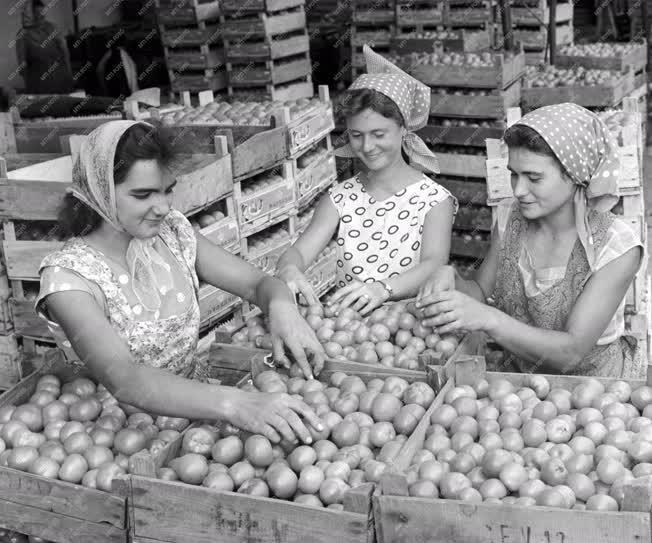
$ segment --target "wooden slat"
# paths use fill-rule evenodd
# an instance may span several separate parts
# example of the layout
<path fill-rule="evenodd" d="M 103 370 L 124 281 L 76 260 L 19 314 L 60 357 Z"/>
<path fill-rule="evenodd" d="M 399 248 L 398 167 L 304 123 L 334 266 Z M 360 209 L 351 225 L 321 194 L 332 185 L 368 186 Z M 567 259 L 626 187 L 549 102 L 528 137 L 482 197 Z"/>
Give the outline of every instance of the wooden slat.
<path fill-rule="evenodd" d="M 650 543 L 650 515 L 642 513 L 591 511 L 579 511 L 542 507 L 528 508 L 504 505 L 499 506 L 464 503 L 456 501 L 387 496 L 375 497 L 375 519 L 384 541 L 445 543 L 458 542 L 488 542 L 532 543 L 536 542 L 557 543 L 583 542 L 600 543 L 629 542 Z"/>
<path fill-rule="evenodd" d="M 55 181 L 41 181 L 5 180 L 0 181 L 0 218 L 11 220 L 56 220 L 69 184 Z"/>
<path fill-rule="evenodd" d="M 38 271 L 41 262 L 46 255 L 61 248 L 64 243 L 58 242 L 30 241 L 4 241 L 3 245 L 8 277 L 11 279 L 29 280 L 38 281 L 39 277 Z"/>
<path fill-rule="evenodd" d="M 133 510 L 135 539 L 142 537 L 178 543 L 215 543 L 240 543 L 255 541 L 259 543 L 300 543 L 330 541 L 341 543 L 359 543 L 368 541 L 367 515 L 327 510 L 269 498 L 256 498 L 236 493 L 224 492 L 172 482 L 166 482 L 131 476 L 132 493 L 127 506 Z"/>

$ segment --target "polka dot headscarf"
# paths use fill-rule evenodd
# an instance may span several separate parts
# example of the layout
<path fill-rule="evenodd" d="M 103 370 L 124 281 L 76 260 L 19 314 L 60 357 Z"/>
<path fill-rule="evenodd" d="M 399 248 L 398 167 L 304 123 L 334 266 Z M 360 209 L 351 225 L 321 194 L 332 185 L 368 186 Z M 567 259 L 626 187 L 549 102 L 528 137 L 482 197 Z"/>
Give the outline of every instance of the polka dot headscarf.
<path fill-rule="evenodd" d="M 590 265 L 593 267 L 595 260 L 593 241 L 588 224 L 587 216 L 588 210 L 608 211 L 618 202 L 618 184 L 620 164 L 617 145 L 605 123 L 596 114 L 574 103 L 563 103 L 542 107 L 524 116 L 517 124 L 525 125 L 536 131 L 548 144 L 574 183 L 582 188 L 575 193 L 575 219 L 580 238 L 586 250 Z"/>
<path fill-rule="evenodd" d="M 398 107 L 404 119 L 408 132 L 404 138 L 402 145 L 412 164 L 423 170 L 439 174 L 439 167 L 437 158 L 428 148 L 421 138 L 413 132 L 427 125 L 430 109 L 430 88 L 406 73 L 388 60 L 373 51 L 369 46 L 365 45 L 363 49 L 367 66 L 367 74 L 360 75 L 348 90 L 371 89 L 381 93 L 391 99 Z M 335 151 L 337 155 L 343 157 L 356 157 L 350 145 L 347 144 Z"/>

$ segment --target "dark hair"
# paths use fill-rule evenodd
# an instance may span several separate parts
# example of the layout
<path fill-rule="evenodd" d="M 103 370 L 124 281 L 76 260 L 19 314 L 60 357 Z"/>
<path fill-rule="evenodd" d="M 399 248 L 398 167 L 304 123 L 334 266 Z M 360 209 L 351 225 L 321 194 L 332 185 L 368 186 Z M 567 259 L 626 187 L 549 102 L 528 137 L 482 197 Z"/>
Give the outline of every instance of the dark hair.
<path fill-rule="evenodd" d="M 525 149 L 532 152 L 552 158 L 558 165 L 564 175 L 568 175 L 565 168 L 549 145 L 541 135 L 529 126 L 518 124 L 514 124 L 506 130 L 503 138 L 508 147 Z"/>
<path fill-rule="evenodd" d="M 172 143 L 172 139 L 162 127 L 150 127 L 142 124 L 138 124 L 127 129 L 120 139 L 115 152 L 113 173 L 115 186 L 121 184 L 126 178 L 132 166 L 139 160 L 156 160 L 162 167 L 169 167 L 175 159 L 176 152 Z M 99 227 L 102 221 L 99 214 L 76 198 L 71 194 L 66 194 L 58 216 L 59 235 L 60 239 L 67 239 L 71 237 L 89 234 Z"/>
<path fill-rule="evenodd" d="M 372 89 L 357 89 L 346 91 L 341 99 L 339 113 L 344 119 L 358 114 L 367 109 L 369 109 L 385 117 L 393 120 L 401 127 L 405 126 L 405 121 L 401 112 L 396 103 L 382 93 Z"/>

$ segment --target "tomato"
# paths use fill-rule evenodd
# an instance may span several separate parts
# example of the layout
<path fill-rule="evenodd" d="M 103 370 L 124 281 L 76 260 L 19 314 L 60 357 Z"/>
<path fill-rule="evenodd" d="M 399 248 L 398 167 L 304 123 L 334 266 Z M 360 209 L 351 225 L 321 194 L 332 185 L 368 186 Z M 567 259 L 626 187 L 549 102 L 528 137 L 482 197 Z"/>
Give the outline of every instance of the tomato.
<path fill-rule="evenodd" d="M 326 460 L 331 460 L 338 450 L 337 445 L 331 441 L 327 440 L 320 440 L 315 442 L 312 447 L 315 451 L 317 455 L 317 461 Z"/>
<path fill-rule="evenodd" d="M 333 358 L 337 357 L 343 354 L 343 346 L 338 343 L 332 340 L 332 336 L 330 341 L 326 342 L 324 345 L 324 349 L 328 357 Z"/>
<path fill-rule="evenodd" d="M 557 458 L 551 458 L 541 466 L 541 478 L 543 482 L 552 486 L 564 484 L 568 475 L 568 471 L 563 461 Z"/>
<path fill-rule="evenodd" d="M 244 442 L 244 453 L 245 457 L 253 466 L 260 467 L 264 467 L 268 466 L 273 462 L 274 458 L 270 441 L 266 437 L 259 435 L 252 435 Z"/>
<path fill-rule="evenodd" d="M 87 462 L 83 456 L 74 452 L 66 458 L 60 467 L 58 475 L 61 480 L 73 483 L 80 483 L 84 475 L 88 470 L 88 466 Z"/>
<path fill-rule="evenodd" d="M 26 446 L 31 447 L 38 448 L 46 442 L 46 437 L 44 434 L 27 431 L 19 432 L 14 435 L 13 444 L 13 448 L 17 447 Z"/>
<path fill-rule="evenodd" d="M 560 417 L 549 420 L 546 424 L 546 430 L 548 441 L 555 443 L 565 443 L 569 441 L 572 436 L 573 430 L 572 426 L 565 420 Z"/>
<path fill-rule="evenodd" d="M 211 453 L 213 459 L 217 462 L 230 466 L 239 461 L 243 458 L 244 450 L 244 445 L 239 437 L 235 436 L 228 436 L 228 437 L 218 440 L 212 448 Z"/>
<path fill-rule="evenodd" d="M 484 472 L 487 477 L 494 478 L 498 477 L 503 467 L 512 461 L 512 457 L 510 453 L 503 449 L 495 449 L 487 452 L 484 457 L 482 466 Z"/>
<path fill-rule="evenodd" d="M 418 404 L 424 408 L 428 408 L 434 399 L 435 395 L 434 391 L 428 384 L 421 382 L 414 382 L 405 391 L 402 398 L 404 403 L 409 404 Z"/>
<path fill-rule="evenodd" d="M 37 380 L 36 390 L 41 390 L 45 386 L 50 386 L 56 388 L 61 388 L 61 382 L 59 378 L 55 375 L 51 374 L 45 374 Z"/>
<path fill-rule="evenodd" d="M 42 408 L 46 406 L 56 400 L 57 395 L 49 391 L 45 390 L 37 390 L 30 398 L 28 403 L 35 405 Z"/>
<path fill-rule="evenodd" d="M 177 474 L 173 469 L 165 467 L 157 469 L 157 478 L 168 481 L 175 481 L 179 480 Z"/>
<path fill-rule="evenodd" d="M 85 378 L 78 378 L 70 382 L 64 384 L 61 389 L 63 393 L 71 393 L 76 395 L 81 398 L 93 395 L 96 391 L 96 386 L 94 382 L 89 379 Z"/>
<path fill-rule="evenodd" d="M 6 406 L 0 407 L 0 424 L 4 424 L 10 421 L 13 413 L 16 408 L 16 406 L 12 405 L 8 405 Z"/>
<path fill-rule="evenodd" d="M 213 471 L 208 473 L 201 483 L 203 487 L 211 488 L 215 490 L 224 491 L 233 491 L 235 487 L 234 483 L 230 476 L 225 472 L 217 471 Z"/>
<path fill-rule="evenodd" d="M 115 435 L 113 431 L 103 428 L 93 428 L 89 434 L 95 445 L 109 448 L 113 448 L 114 439 Z"/>
<path fill-rule="evenodd" d="M 551 507 L 566 508 L 567 502 L 565 497 L 563 493 L 558 490 L 554 488 L 546 488 L 538 494 L 537 499 L 537 505 Z"/>
<path fill-rule="evenodd" d="M 402 407 L 402 404 L 398 397 L 392 394 L 384 393 L 380 393 L 374 398 L 371 409 L 371 415 L 376 422 L 387 422 L 392 421 Z"/>
<path fill-rule="evenodd" d="M 546 487 L 545 483 L 539 479 L 532 479 L 525 482 L 519 487 L 518 492 L 520 496 L 525 497 L 536 498 Z"/>
<path fill-rule="evenodd" d="M 107 463 L 98 468 L 96 479 L 96 483 L 97 489 L 102 490 L 107 492 L 111 492 L 113 479 L 125 474 L 125 470 L 119 465 L 114 462 L 112 463 Z"/>
<path fill-rule="evenodd" d="M 87 462 L 90 469 L 98 468 L 106 463 L 113 462 L 114 456 L 112 452 L 108 447 L 93 445 L 84 451 L 83 455 Z"/>
<path fill-rule="evenodd" d="M 260 497 L 269 497 L 270 493 L 269 487 L 266 482 L 261 479 L 257 478 L 253 478 L 246 481 L 241 485 L 239 487 L 237 491 L 239 493 Z"/>
<path fill-rule="evenodd" d="M 334 411 L 343 417 L 358 410 L 359 404 L 359 396 L 354 393 L 343 393 L 336 399 L 332 406 Z"/>
<path fill-rule="evenodd" d="M 200 454 L 207 456 L 211 453 L 211 449 L 215 443 L 215 434 L 208 430 L 201 428 L 191 428 L 185 432 L 182 444 L 182 452 L 188 452 Z"/>
<path fill-rule="evenodd" d="M 606 484 L 610 485 L 625 474 L 625 469 L 622 463 L 614 458 L 607 457 L 600 460 L 596 468 L 596 472 L 599 478 L 599 480 Z"/>
<path fill-rule="evenodd" d="M 30 431 L 26 425 L 22 422 L 15 420 L 11 420 L 3 425 L 0 431 L 0 436 L 8 447 L 13 447 L 13 440 L 19 436 L 20 434 L 25 433 Z"/>
<path fill-rule="evenodd" d="M 161 430 L 174 430 L 178 432 L 182 431 L 189 425 L 190 421 L 185 418 L 180 418 L 164 416 L 157 416 L 155 423 L 157 427 Z"/>
<path fill-rule="evenodd" d="M 289 468 L 283 466 L 267 470 L 266 481 L 270 489 L 275 496 L 282 499 L 287 499 L 294 495 L 297 491 L 298 479 L 297 475 Z"/>
<path fill-rule="evenodd" d="M 43 423 L 46 427 L 48 423 L 55 421 L 67 421 L 69 418 L 69 410 L 68 406 L 59 400 L 56 400 L 46 405 L 42 410 Z"/>
<path fill-rule="evenodd" d="M 128 427 L 120 430 L 114 437 L 114 449 L 119 453 L 129 456 L 145 448 L 147 440 L 145 434 L 140 430 Z"/>
<path fill-rule="evenodd" d="M 402 407 L 392 421 L 392 423 L 397 433 L 401 434 L 410 435 L 414 430 L 425 413 L 425 409 L 417 404 L 411 404 Z"/>
<path fill-rule="evenodd" d="M 69 455 L 74 453 L 78 454 L 82 454 L 93 445 L 93 441 L 89 434 L 85 432 L 76 432 L 67 437 L 63 442 L 64 449 Z"/>
<path fill-rule="evenodd" d="M 508 463 L 500 470 L 499 478 L 509 491 L 514 492 L 520 488 L 522 484 L 529 480 L 528 473 L 524 467 L 515 463 Z"/>
<path fill-rule="evenodd" d="M 589 498 L 586 502 L 586 509 L 589 510 L 612 511 L 618 511 L 619 509 L 617 501 L 613 498 L 609 496 L 596 494 Z"/>
<path fill-rule="evenodd" d="M 239 488 L 246 480 L 254 478 L 255 470 L 253 466 L 247 461 L 241 461 L 236 463 L 230 467 L 228 472 L 230 476 L 233 480 L 236 488 Z"/>
<path fill-rule="evenodd" d="M 368 390 L 365 384 L 359 376 L 346 376 L 340 383 L 339 385 L 333 384 L 341 389 L 341 394 L 346 394 L 350 393 L 354 394 L 359 395 Z"/>
<path fill-rule="evenodd" d="M 37 457 L 31 464 L 28 469 L 29 473 L 40 476 L 55 479 L 58 477 L 60 466 L 58 462 L 48 457 Z"/>
<path fill-rule="evenodd" d="M 197 485 L 201 483 L 208 473 L 208 463 L 205 456 L 197 453 L 188 453 L 169 462 L 169 466 L 176 472 L 182 482 L 189 484 L 193 484 Z"/>
<path fill-rule="evenodd" d="M 387 442 L 381 449 L 377 456 L 377 460 L 384 462 L 391 462 L 395 460 L 402 448 L 404 442 L 398 441 L 398 435 L 396 440 Z"/>
<path fill-rule="evenodd" d="M 349 421 L 343 420 L 332 429 L 331 440 L 339 447 L 349 446 L 358 443 L 360 432 L 359 426 L 354 422 L 350 420 Z"/>
<path fill-rule="evenodd" d="M 43 422 L 42 411 L 40 407 L 36 405 L 27 403 L 29 404 L 18 405 L 11 415 L 11 421 L 18 421 L 24 423 L 27 428 L 33 432 L 37 432 L 43 430 Z"/>
<path fill-rule="evenodd" d="M 47 457 L 52 459 L 59 464 L 63 463 L 63 462 L 67 456 L 67 454 L 61 443 L 57 441 L 47 441 L 39 447 L 38 451 L 41 457 Z"/>
<path fill-rule="evenodd" d="M 471 488 L 471 482 L 466 476 L 460 473 L 448 472 L 442 476 L 439 487 L 442 497 L 448 499 L 458 499 L 460 492 L 466 488 Z"/>

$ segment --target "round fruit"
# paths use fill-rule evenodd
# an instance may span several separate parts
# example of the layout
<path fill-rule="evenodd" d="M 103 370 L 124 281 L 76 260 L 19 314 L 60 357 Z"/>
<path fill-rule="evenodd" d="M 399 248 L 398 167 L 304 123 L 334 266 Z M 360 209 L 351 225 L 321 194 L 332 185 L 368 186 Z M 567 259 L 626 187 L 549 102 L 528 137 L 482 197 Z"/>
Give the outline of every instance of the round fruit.
<path fill-rule="evenodd" d="M 208 473 L 208 463 L 205 456 L 197 453 L 189 453 L 169 461 L 169 466 L 175 471 L 182 482 L 189 484 L 199 485 L 204 479 Z"/>
<path fill-rule="evenodd" d="M 145 448 L 147 441 L 145 434 L 140 430 L 128 427 L 129 428 L 124 428 L 117 432 L 114 439 L 114 449 L 119 453 L 129 456 Z"/>
<path fill-rule="evenodd" d="M 239 461 L 243 458 L 244 450 L 244 445 L 238 436 L 229 436 L 215 442 L 211 450 L 211 455 L 214 461 L 225 465 L 230 466 Z"/>
<path fill-rule="evenodd" d="M 255 467 L 268 467 L 274 460 L 271 442 L 266 437 L 259 435 L 252 435 L 244 442 L 244 454 L 246 459 Z"/>

